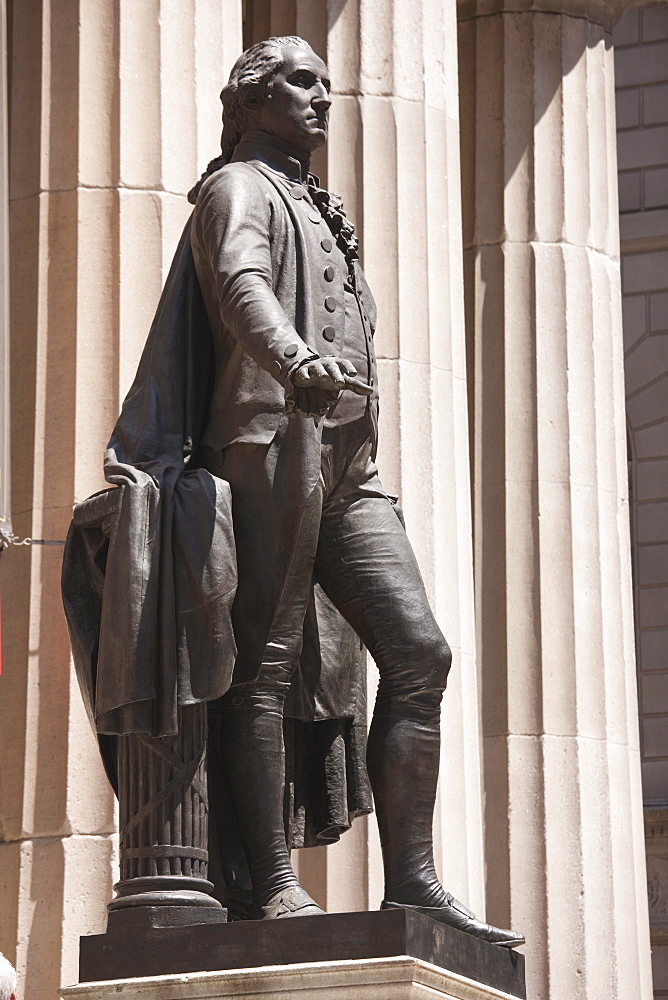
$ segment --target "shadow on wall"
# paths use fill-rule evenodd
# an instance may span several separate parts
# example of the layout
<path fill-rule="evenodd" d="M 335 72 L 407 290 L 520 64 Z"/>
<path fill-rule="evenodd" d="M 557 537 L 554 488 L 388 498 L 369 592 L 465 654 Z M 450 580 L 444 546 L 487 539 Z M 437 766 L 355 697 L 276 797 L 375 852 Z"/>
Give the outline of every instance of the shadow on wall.
<path fill-rule="evenodd" d="M 549 111 L 560 118 L 587 113 L 587 107 L 565 106 L 564 79 L 574 72 L 588 72 L 583 60 L 587 52 L 603 46 L 606 52 L 612 48 L 611 32 L 581 18 L 535 13 L 508 13 L 462 21 L 459 25 L 459 65 L 463 226 L 465 247 L 498 241 L 504 237 L 504 191 L 520 168 L 525 179 L 524 206 L 531 229 L 534 209 L 535 146 L 540 137 L 540 125 Z M 500 159 L 503 170 L 490 170 Z"/>
<path fill-rule="evenodd" d="M 549 524 L 567 540 L 577 510 L 550 507 L 548 489 L 539 498 L 538 481 L 570 484 L 570 456 L 553 431 L 560 418 L 573 450 L 588 446 L 585 434 L 567 422 L 581 412 L 568 403 L 569 389 L 586 384 L 593 398 L 595 332 L 609 325 L 608 294 L 594 295 L 586 272 L 581 286 L 566 290 L 568 268 L 576 253 L 595 247 L 597 260 L 617 254 L 616 179 L 609 154 L 614 148 L 612 32 L 581 17 L 539 12 L 507 13 L 465 19 L 458 26 L 467 366 L 475 538 L 477 632 L 481 659 L 487 878 L 487 919 L 505 926 L 511 921 L 511 909 L 531 905 L 533 928 L 547 926 L 548 876 L 546 837 L 546 764 L 539 741 L 526 741 L 523 780 L 518 780 L 517 759 L 508 760 L 508 734 L 539 737 L 546 733 L 547 686 L 551 681 L 545 624 L 554 631 L 550 601 L 558 600 L 546 536 Z M 517 886 L 511 891 L 511 842 L 520 832 L 532 849 L 523 862 L 533 878 L 524 898 Z M 546 945 L 535 937 L 530 952 L 536 975 L 549 979 Z M 532 806 L 524 827 L 518 817 L 529 798 Z M 563 712 L 565 736 L 572 712 L 570 703 Z M 558 412 L 546 413 L 546 398 Z M 572 586 L 567 566 L 563 586 Z M 568 262 L 560 245 L 570 244 Z M 569 365 L 578 369 L 569 384 Z M 573 620 L 566 606 L 563 622 Z M 574 842 L 581 834 L 573 822 Z"/>
<path fill-rule="evenodd" d="M 63 843 L 60 838 L 40 838 L 32 841 L 31 849 L 30 898 L 29 905 L 33 906 L 32 919 L 27 930 L 28 943 L 22 980 L 19 984 L 19 995 L 26 1000 L 49 1000 L 57 995 L 61 984 L 61 956 L 63 948 L 64 858 Z"/>

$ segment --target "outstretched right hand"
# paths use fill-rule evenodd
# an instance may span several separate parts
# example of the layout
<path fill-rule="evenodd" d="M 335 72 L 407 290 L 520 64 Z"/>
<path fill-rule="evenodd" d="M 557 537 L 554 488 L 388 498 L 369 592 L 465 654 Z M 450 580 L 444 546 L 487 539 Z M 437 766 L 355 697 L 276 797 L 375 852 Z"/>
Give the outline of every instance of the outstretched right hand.
<path fill-rule="evenodd" d="M 311 360 L 300 366 L 291 379 L 293 385 L 303 388 L 311 387 L 332 390 L 350 390 L 359 395 L 370 395 L 373 391 L 372 387 L 356 377 L 357 372 L 353 364 L 345 359 L 332 356 Z"/>

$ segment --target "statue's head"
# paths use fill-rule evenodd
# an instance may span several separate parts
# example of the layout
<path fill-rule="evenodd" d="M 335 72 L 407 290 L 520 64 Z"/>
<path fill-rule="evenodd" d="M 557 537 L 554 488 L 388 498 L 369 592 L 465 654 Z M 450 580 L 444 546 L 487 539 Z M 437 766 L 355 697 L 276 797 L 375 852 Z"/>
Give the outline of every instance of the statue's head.
<path fill-rule="evenodd" d="M 222 89 L 223 115 L 223 153 L 230 149 L 244 132 L 258 128 L 280 139 L 298 154 L 308 156 L 327 139 L 330 82 L 327 67 L 306 41 L 296 36 L 272 37 L 253 45 L 243 52 L 233 67 L 228 84 Z"/>

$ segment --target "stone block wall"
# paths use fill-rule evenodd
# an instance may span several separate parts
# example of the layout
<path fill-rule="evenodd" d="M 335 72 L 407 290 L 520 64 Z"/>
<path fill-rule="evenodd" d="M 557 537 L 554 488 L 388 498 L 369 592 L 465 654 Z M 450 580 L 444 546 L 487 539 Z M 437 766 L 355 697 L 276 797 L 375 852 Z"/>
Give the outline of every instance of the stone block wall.
<path fill-rule="evenodd" d="M 235 0 L 110 0 L 109 4 L 90 0 L 13 0 L 0 8 L 8 23 L 8 67 L 2 78 L 9 90 L 9 207 L 12 395 L 12 507 L 16 534 L 58 542 L 64 540 L 74 503 L 104 486 L 101 458 L 122 399 L 129 388 L 181 227 L 189 211 L 185 194 L 218 147 L 220 120 L 218 91 L 241 44 L 241 9 Z M 104 930 L 106 904 L 116 877 L 114 804 L 74 675 L 60 596 L 61 546 L 14 546 L 1 557 L 0 575 L 4 621 L 4 671 L 0 681 L 0 948 L 18 968 L 18 1000 L 52 1000 L 61 984 L 77 981 L 79 936 Z"/>
<path fill-rule="evenodd" d="M 614 30 L 615 55 L 624 336 L 634 594 L 641 736 L 642 776 L 655 997 L 668 997 L 668 6 L 663 5 L 628 11 Z"/>

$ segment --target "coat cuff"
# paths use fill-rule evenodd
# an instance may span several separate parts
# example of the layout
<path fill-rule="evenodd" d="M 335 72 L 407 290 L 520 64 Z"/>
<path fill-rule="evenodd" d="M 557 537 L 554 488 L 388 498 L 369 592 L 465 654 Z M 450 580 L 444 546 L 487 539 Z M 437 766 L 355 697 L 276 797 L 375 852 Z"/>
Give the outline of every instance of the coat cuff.
<path fill-rule="evenodd" d="M 318 358 L 319 355 L 296 338 L 293 343 L 288 343 L 282 352 L 282 356 L 271 361 L 271 374 L 286 387 L 286 392 L 292 384 L 288 378 L 290 371 L 295 370 L 307 361 Z"/>
<path fill-rule="evenodd" d="M 316 359 L 320 356 L 314 353 L 312 356 L 294 364 L 289 371 L 285 386 L 285 409 L 288 414 L 298 411 L 307 416 L 317 418 L 328 415 L 332 408 L 339 400 L 342 391 L 335 389 L 328 389 L 312 386 L 295 386 L 292 380 L 293 376 L 303 364 L 310 360 Z"/>

